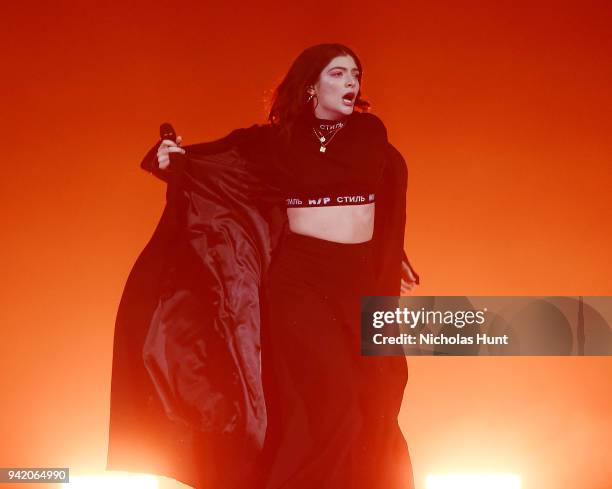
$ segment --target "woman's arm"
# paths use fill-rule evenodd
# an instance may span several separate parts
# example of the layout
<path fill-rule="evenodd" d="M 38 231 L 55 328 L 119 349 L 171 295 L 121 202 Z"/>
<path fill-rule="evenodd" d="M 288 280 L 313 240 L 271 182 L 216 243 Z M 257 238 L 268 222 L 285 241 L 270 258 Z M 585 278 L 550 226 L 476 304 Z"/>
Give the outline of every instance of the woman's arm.
<path fill-rule="evenodd" d="M 242 154 L 256 160 L 270 160 L 265 156 L 270 146 L 271 130 L 269 125 L 254 125 L 247 128 L 235 129 L 227 135 L 217 140 L 194 144 L 183 147 L 181 145 L 182 141 L 181 136 L 177 137 L 177 144 L 169 140 L 159 141 L 147 152 L 140 164 L 141 168 L 168 183 L 172 177 L 182 172 L 185 164 L 185 157 L 203 155 L 222 152 L 231 148 L 237 149 Z"/>
<path fill-rule="evenodd" d="M 403 253 L 402 266 L 401 289 L 401 294 L 407 293 L 413 290 L 415 286 L 420 284 L 420 280 L 419 275 L 415 272 L 410 263 L 408 259 L 405 250 Z"/>

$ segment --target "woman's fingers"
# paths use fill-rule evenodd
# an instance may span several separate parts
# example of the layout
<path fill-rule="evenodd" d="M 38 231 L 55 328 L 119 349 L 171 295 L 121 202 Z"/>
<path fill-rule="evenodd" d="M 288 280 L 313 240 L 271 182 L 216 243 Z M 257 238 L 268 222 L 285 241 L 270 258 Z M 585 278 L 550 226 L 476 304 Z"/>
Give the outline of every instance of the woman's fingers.
<path fill-rule="evenodd" d="M 413 289 L 414 288 L 414 284 L 403 281 L 401 284 L 401 288 L 404 289 L 408 290 L 408 291 Z"/>
<path fill-rule="evenodd" d="M 417 277 L 415 276 L 413 271 L 407 262 L 403 261 L 402 264 L 402 269 L 401 273 L 402 277 L 406 279 L 409 282 L 416 283 L 417 279 Z"/>
<path fill-rule="evenodd" d="M 170 139 L 164 139 L 162 140 L 162 144 L 175 145 L 181 145 L 182 141 L 183 141 L 182 136 L 177 136 L 176 141 L 176 142 Z"/>
<path fill-rule="evenodd" d="M 160 169 L 165 169 L 169 166 L 170 162 L 169 153 L 176 153 L 185 154 L 185 149 L 178 147 L 182 142 L 182 138 L 179 136 L 176 143 L 174 141 L 167 139 L 162 140 L 158 148 L 157 155 L 158 163 Z"/>
<path fill-rule="evenodd" d="M 413 282 L 407 282 L 406 280 L 402 279 L 401 280 L 401 292 L 403 293 L 407 293 L 412 291 L 415 287 L 415 283 Z"/>
<path fill-rule="evenodd" d="M 161 141 L 158 152 L 160 150 L 164 150 L 173 148 L 177 148 L 181 150 L 177 152 L 181 152 L 184 153 L 183 149 L 179 147 L 183 140 L 179 138 L 177 138 L 177 143 L 171 140 L 166 139 Z"/>
<path fill-rule="evenodd" d="M 410 292 L 415 288 L 417 280 L 411 268 L 407 262 L 402 261 L 401 274 L 401 285 L 400 289 L 402 294 Z"/>
<path fill-rule="evenodd" d="M 161 140 L 160 147 L 177 147 L 181 145 L 182 143 L 182 138 L 178 135 L 176 142 L 172 140 L 168 139 Z"/>

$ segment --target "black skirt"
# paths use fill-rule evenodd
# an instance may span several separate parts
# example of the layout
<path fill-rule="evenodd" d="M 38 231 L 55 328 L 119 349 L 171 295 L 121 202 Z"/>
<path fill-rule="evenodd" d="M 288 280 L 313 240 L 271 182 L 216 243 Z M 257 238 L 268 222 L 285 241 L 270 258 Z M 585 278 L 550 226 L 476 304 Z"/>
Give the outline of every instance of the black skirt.
<path fill-rule="evenodd" d="M 285 235 L 268 273 L 262 325 L 262 374 L 268 421 L 261 465 L 261 487 L 265 489 L 368 488 L 409 489 L 412 485 L 411 467 L 406 444 L 397 422 L 407 377 L 406 360 L 402 357 L 363 357 L 360 353 L 360 297 L 369 294 L 368 286 L 372 281 L 372 243 L 342 244 L 289 232 Z"/>

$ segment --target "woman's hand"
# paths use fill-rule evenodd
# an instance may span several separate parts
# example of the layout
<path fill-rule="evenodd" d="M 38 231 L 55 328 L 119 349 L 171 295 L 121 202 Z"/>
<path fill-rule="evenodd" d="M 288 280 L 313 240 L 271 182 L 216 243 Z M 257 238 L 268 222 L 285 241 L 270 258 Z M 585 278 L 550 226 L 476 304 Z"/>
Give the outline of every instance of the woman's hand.
<path fill-rule="evenodd" d="M 406 294 L 414 289 L 419 283 L 419 277 L 407 261 L 402 261 L 401 282 L 401 294 Z"/>
<path fill-rule="evenodd" d="M 157 153 L 157 157 L 159 168 L 163 170 L 167 168 L 170 163 L 169 153 L 178 153 L 185 154 L 185 150 L 179 146 L 182 144 L 182 138 L 178 135 L 176 144 L 174 141 L 168 139 L 164 139 L 159 146 Z"/>

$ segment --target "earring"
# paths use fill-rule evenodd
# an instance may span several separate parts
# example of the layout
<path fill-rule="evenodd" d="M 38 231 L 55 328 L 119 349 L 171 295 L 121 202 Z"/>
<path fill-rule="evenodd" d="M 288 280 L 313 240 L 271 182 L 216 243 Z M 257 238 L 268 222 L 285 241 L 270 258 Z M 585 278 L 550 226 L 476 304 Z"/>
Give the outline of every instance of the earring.
<path fill-rule="evenodd" d="M 314 93 L 311 93 L 308 99 L 307 98 L 307 103 L 311 103 L 310 102 L 313 98 L 314 97 Z"/>

